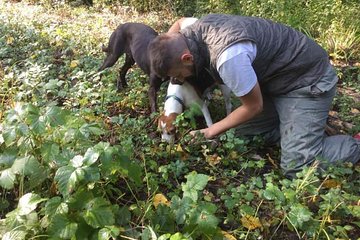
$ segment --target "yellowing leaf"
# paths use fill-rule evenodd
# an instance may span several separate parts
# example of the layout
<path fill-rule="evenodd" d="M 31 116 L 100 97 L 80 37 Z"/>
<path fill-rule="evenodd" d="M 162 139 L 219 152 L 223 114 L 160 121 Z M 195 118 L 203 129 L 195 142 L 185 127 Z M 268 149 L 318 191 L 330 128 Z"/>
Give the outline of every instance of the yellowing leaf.
<path fill-rule="evenodd" d="M 14 39 L 12 36 L 8 36 L 10 37 L 7 37 L 6 43 L 10 45 L 11 44 L 13 43 Z"/>
<path fill-rule="evenodd" d="M 342 184 L 338 181 L 334 179 L 327 179 L 329 180 L 325 180 L 323 183 L 323 187 L 326 188 L 339 188 L 341 185 Z"/>
<path fill-rule="evenodd" d="M 70 67 L 73 68 L 74 68 L 78 66 L 79 61 L 77 60 L 73 60 L 72 62 L 71 60 Z"/>
<path fill-rule="evenodd" d="M 212 166 L 214 166 L 218 164 L 218 162 L 219 164 L 221 160 L 221 156 L 220 158 L 217 154 L 212 154 L 214 155 L 210 155 L 206 156 L 206 161 Z"/>
<path fill-rule="evenodd" d="M 176 151 L 179 152 L 184 152 L 184 151 L 180 144 L 178 144 L 176 148 Z"/>
<path fill-rule="evenodd" d="M 241 218 L 241 222 L 244 227 L 250 230 L 254 230 L 254 229 L 262 227 L 262 225 L 258 217 L 255 217 L 250 215 L 246 215 Z"/>
<path fill-rule="evenodd" d="M 163 194 L 159 193 L 160 194 L 156 194 L 153 200 L 153 204 L 155 208 L 157 208 L 159 204 L 163 204 L 167 206 L 170 206 L 170 202 L 167 199 Z"/>
<path fill-rule="evenodd" d="M 231 159 L 237 159 L 238 157 L 238 153 L 235 151 L 231 151 L 230 154 Z"/>
<path fill-rule="evenodd" d="M 236 240 L 236 238 L 227 232 L 222 230 L 221 232 L 223 236 L 226 240 Z"/>

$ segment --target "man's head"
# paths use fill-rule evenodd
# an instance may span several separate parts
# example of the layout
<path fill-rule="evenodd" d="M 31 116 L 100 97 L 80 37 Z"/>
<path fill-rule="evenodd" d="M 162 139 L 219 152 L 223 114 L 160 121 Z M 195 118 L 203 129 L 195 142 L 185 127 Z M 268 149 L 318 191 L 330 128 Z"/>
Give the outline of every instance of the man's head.
<path fill-rule="evenodd" d="M 168 76 L 176 78 L 181 81 L 184 81 L 186 77 L 193 75 L 194 69 L 194 61 L 193 56 L 190 52 L 185 41 L 184 37 L 179 33 L 167 33 L 158 36 L 150 43 L 149 48 L 149 52 L 151 67 L 154 72 L 161 77 L 166 77 Z"/>

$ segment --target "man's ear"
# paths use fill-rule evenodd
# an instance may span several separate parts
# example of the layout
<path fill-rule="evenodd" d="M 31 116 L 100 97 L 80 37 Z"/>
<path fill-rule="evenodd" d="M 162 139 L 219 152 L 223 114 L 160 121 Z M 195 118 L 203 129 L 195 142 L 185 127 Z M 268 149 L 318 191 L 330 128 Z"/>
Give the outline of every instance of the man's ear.
<path fill-rule="evenodd" d="M 193 55 L 189 53 L 183 53 L 181 57 L 181 60 L 184 65 L 192 65 L 193 63 Z"/>

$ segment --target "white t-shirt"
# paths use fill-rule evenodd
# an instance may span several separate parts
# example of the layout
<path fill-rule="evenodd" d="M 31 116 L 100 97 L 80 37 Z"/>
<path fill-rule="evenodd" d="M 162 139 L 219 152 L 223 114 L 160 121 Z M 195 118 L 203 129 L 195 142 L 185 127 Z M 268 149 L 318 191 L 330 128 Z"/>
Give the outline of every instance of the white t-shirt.
<path fill-rule="evenodd" d="M 187 17 L 183 19 L 180 25 L 180 28 L 183 29 L 191 25 L 197 21 L 199 19 L 197 18 L 191 17 Z"/>
<path fill-rule="evenodd" d="M 237 97 L 243 96 L 250 92 L 255 86 L 257 81 L 257 77 L 252 65 L 257 53 L 256 45 L 251 41 L 242 41 L 235 44 L 224 50 L 224 51 L 218 58 L 216 66 L 220 76 L 224 82 L 232 91 Z"/>

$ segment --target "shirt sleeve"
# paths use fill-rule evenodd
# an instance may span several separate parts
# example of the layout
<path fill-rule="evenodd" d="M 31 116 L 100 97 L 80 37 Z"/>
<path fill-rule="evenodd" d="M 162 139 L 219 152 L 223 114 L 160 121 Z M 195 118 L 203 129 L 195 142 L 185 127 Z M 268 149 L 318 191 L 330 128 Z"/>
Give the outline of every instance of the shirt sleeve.
<path fill-rule="evenodd" d="M 220 76 L 224 82 L 232 91 L 237 97 L 243 96 L 250 92 L 255 86 L 257 82 L 257 77 L 255 72 L 252 66 L 252 63 L 256 56 L 256 45 L 248 41 L 242 45 L 240 45 L 244 43 L 239 43 L 234 45 L 227 49 L 220 55 L 217 66 L 218 71 Z"/>

